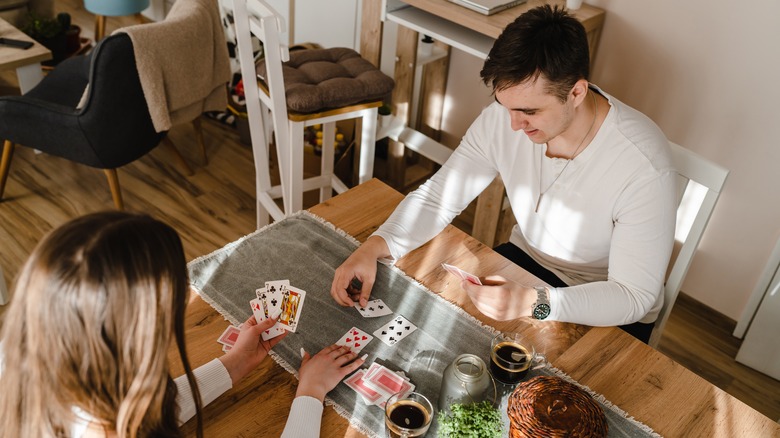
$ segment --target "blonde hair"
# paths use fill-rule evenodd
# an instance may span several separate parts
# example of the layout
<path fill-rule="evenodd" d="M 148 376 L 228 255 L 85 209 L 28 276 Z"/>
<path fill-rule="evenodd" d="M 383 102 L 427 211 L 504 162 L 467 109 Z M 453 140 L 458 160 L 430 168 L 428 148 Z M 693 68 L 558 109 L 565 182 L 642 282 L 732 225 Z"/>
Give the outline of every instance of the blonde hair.
<path fill-rule="evenodd" d="M 20 273 L 0 337 L 4 356 L 0 381 L 0 416 L 3 420 L 0 437 L 67 436 L 75 420 L 74 409 L 83 410 L 108 433 L 123 437 L 181 435 L 177 423 L 176 387 L 170 376 L 167 352 L 174 337 L 196 404 L 198 436 L 202 436 L 201 402 L 184 345 L 184 317 L 188 287 L 186 264 L 180 238 L 171 227 L 148 216 L 121 212 L 102 212 L 77 218 L 52 231 L 36 247 Z"/>

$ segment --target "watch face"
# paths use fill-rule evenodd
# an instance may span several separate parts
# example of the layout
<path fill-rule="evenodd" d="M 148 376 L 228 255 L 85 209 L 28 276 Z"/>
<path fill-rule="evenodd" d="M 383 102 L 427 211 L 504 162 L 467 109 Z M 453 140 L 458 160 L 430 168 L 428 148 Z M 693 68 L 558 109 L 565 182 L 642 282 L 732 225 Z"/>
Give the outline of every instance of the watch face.
<path fill-rule="evenodd" d="M 550 313 L 551 309 L 549 305 L 542 303 L 543 304 L 538 304 L 534 307 L 533 312 L 533 316 L 535 319 L 542 320 L 548 317 Z"/>

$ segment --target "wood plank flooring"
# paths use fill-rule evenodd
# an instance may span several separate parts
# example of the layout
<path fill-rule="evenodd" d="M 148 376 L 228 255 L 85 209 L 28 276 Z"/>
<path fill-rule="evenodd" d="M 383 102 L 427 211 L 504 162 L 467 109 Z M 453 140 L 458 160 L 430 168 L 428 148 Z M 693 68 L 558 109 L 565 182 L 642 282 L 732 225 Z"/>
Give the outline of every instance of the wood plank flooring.
<path fill-rule="evenodd" d="M 127 210 L 147 212 L 172 225 L 182 235 L 186 256 L 189 260 L 210 252 L 255 230 L 254 167 L 250 148 L 241 144 L 235 130 L 205 119 L 203 123 L 209 162 L 207 166 L 201 163 L 191 125 L 176 126 L 169 135 L 195 172 L 193 176 L 184 176 L 176 165 L 171 151 L 162 145 L 143 158 L 118 170 Z M 27 147 L 17 147 L 4 197 L 0 205 L 0 264 L 9 283 L 19 271 L 28 254 L 46 232 L 75 216 L 114 207 L 103 172 L 43 154 L 37 154 Z M 741 341 L 731 336 L 735 322 L 681 294 L 672 313 L 659 349 L 691 370 L 774 420 L 780 419 L 780 382 L 733 361 Z M 57 10 L 70 12 L 85 34 L 91 36 L 94 22 L 78 0 L 57 0 Z M 18 95 L 16 80 L 12 71 L 0 71 L 0 93 Z M 108 33 L 119 25 L 136 24 L 133 18 L 108 20 Z M 0 322 L 7 307 L 0 305 Z M 377 169 L 376 175 L 384 174 L 383 169 Z M 460 226 L 468 227 L 466 220 Z"/>

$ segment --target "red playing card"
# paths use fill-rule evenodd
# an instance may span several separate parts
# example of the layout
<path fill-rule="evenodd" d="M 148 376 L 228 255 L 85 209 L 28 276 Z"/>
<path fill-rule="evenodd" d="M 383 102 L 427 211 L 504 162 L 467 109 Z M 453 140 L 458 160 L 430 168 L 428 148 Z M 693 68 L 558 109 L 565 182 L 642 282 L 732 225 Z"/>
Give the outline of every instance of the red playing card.
<path fill-rule="evenodd" d="M 234 326 L 228 326 L 219 338 L 218 342 L 224 345 L 227 345 L 231 347 L 234 346 L 240 332 L 238 328 Z"/>
<path fill-rule="evenodd" d="M 405 394 L 413 390 L 415 386 L 397 374 L 385 367 L 381 367 L 371 375 L 371 377 L 365 380 L 365 385 L 370 388 L 378 392 L 391 395 L 399 392 Z"/>
<path fill-rule="evenodd" d="M 382 395 L 365 386 L 365 382 L 362 380 L 366 370 L 360 369 L 344 380 L 344 383 L 361 395 L 365 403 L 371 405 L 376 403 L 382 399 Z"/>
<path fill-rule="evenodd" d="M 347 346 L 352 352 L 356 354 L 362 350 L 374 337 L 360 329 L 353 327 L 335 343 L 338 345 Z"/>

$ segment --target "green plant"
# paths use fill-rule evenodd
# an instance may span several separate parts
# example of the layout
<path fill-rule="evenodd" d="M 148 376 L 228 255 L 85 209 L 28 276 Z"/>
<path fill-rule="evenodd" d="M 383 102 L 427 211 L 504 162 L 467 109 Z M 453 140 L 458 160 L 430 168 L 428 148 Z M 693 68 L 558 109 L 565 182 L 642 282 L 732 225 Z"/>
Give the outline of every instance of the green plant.
<path fill-rule="evenodd" d="M 449 438 L 459 437 L 468 438 L 501 438 L 503 430 L 499 411 L 488 401 L 484 401 L 479 403 L 459 404 L 454 404 L 450 406 L 449 412 L 444 412 L 439 419 L 439 423 L 438 436 Z"/>
<path fill-rule="evenodd" d="M 31 12 L 26 21 L 21 28 L 22 31 L 34 39 L 40 42 L 46 39 L 52 38 L 62 33 L 63 32 L 62 21 L 56 18 L 45 18 Z"/>

